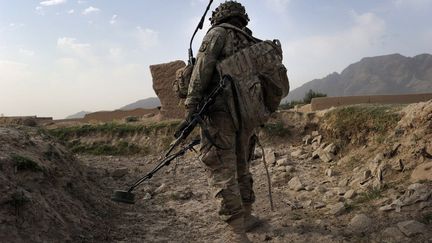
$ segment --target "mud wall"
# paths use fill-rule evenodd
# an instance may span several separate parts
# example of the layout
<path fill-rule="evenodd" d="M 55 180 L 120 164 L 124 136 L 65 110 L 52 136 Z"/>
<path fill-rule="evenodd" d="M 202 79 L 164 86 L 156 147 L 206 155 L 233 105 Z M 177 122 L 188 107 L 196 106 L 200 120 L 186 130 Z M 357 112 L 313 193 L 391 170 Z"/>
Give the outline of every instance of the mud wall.
<path fill-rule="evenodd" d="M 183 61 L 176 61 L 168 63 L 155 65 L 151 65 L 150 68 L 153 80 L 153 88 L 159 98 L 161 102 L 161 114 L 164 119 L 169 119 L 184 118 L 184 110 L 183 101 L 179 99 L 173 90 L 173 86 L 172 85 L 176 75 L 176 71 L 186 65 Z"/>
<path fill-rule="evenodd" d="M 89 122 L 93 121 L 102 122 L 109 122 L 115 120 L 121 120 L 131 116 L 141 117 L 149 115 L 155 115 L 159 113 L 159 109 L 158 108 L 150 109 L 143 109 L 137 108 L 139 109 L 130 110 L 124 111 L 126 110 L 104 111 L 87 114 L 85 116 L 82 120 L 84 122 Z"/>
<path fill-rule="evenodd" d="M 416 94 L 394 95 L 387 95 L 365 96 L 359 96 L 337 97 L 331 97 L 313 98 L 311 103 L 311 107 L 312 111 L 327 109 L 333 107 L 349 105 L 366 103 L 387 104 L 407 104 L 411 103 L 424 102 L 432 99 L 432 93 L 427 93 L 423 94 Z"/>

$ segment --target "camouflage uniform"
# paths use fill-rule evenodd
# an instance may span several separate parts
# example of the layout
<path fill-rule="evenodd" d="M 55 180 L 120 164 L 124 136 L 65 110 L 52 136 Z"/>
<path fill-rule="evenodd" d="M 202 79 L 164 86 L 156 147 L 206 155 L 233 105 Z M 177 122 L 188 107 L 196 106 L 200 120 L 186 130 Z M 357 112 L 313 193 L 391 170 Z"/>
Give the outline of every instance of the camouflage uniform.
<path fill-rule="evenodd" d="M 244 208 L 245 205 L 251 205 L 255 200 L 255 198 L 252 186 L 253 182 L 252 176 L 249 169 L 250 165 L 250 158 L 255 145 L 254 136 L 254 131 L 240 130 L 236 121 L 236 114 L 233 114 L 229 104 L 232 100 L 228 97 L 222 95 L 217 98 L 215 104 L 212 106 L 206 121 L 210 134 L 213 138 L 215 146 L 204 136 L 202 136 L 202 161 L 206 164 L 209 178 L 209 183 L 214 191 L 214 196 L 218 202 L 219 209 L 218 213 L 223 220 L 228 221 L 243 216 Z M 193 71 L 185 104 L 187 108 L 194 107 L 219 84 L 220 76 L 215 66 L 218 62 L 240 50 L 253 44 L 246 37 L 232 30 L 216 26 L 211 29 L 204 38 L 201 46 L 197 55 L 197 61 Z"/>

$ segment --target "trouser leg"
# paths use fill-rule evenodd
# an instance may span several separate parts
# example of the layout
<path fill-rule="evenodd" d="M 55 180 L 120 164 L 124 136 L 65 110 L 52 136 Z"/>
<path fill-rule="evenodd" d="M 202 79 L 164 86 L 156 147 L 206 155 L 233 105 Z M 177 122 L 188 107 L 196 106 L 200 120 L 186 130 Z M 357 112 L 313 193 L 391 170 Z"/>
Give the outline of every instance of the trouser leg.
<path fill-rule="evenodd" d="M 243 217 L 243 212 L 242 199 L 237 175 L 236 134 L 231 118 L 228 113 L 220 112 L 210 115 L 208 123 L 209 123 L 208 130 L 216 146 L 212 145 L 210 141 L 204 136 L 202 136 L 203 143 L 202 152 L 202 161 L 207 167 L 208 179 L 218 206 L 218 213 L 221 219 L 227 222 Z"/>
<path fill-rule="evenodd" d="M 242 131 L 237 138 L 237 166 L 238 180 L 241 197 L 243 205 L 252 205 L 255 201 L 255 195 L 253 189 L 253 180 L 252 175 L 250 171 L 250 164 L 254 150 L 255 146 L 255 136 L 252 132 Z"/>

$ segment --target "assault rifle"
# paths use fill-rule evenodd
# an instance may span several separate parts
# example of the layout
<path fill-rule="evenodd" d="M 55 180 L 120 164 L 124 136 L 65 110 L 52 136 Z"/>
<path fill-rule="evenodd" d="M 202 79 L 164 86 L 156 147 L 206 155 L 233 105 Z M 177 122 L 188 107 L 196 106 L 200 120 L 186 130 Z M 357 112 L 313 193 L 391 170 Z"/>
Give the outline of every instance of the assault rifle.
<path fill-rule="evenodd" d="M 171 143 L 169 148 L 164 157 L 156 166 L 156 167 L 144 176 L 136 181 L 127 191 L 121 190 L 115 190 L 110 200 L 123 203 L 134 204 L 135 200 L 135 196 L 132 192 L 134 189 L 147 180 L 151 179 L 158 171 L 164 167 L 169 165 L 173 160 L 179 157 L 184 155 L 188 150 L 194 150 L 194 146 L 201 144 L 199 139 L 194 140 L 188 145 L 182 148 L 178 151 L 176 153 L 172 154 L 175 148 L 187 138 L 197 125 L 201 125 L 205 130 L 203 118 L 207 113 L 211 105 L 215 103 L 215 98 L 222 93 L 226 85 L 226 82 L 230 80 L 230 76 L 224 76 L 221 80 L 219 84 L 211 93 L 199 107 L 199 111 L 193 115 L 190 121 L 185 121 L 181 124 L 184 124 L 180 130 L 175 133 L 175 140 Z"/>

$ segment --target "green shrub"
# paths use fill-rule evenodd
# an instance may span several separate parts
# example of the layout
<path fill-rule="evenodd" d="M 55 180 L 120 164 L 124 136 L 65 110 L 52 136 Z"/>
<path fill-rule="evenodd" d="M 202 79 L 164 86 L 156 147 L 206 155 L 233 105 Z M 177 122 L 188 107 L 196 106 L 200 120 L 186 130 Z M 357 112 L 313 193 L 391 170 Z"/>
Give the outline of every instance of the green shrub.
<path fill-rule="evenodd" d="M 291 134 L 289 129 L 285 127 L 283 123 L 279 121 L 274 123 L 269 123 L 265 124 L 263 130 L 270 136 L 284 137 L 289 135 Z"/>
<path fill-rule="evenodd" d="M 424 224 L 431 225 L 432 225 L 432 212 L 431 212 L 429 213 L 428 213 L 424 215 L 423 215 L 421 220 Z"/>
<path fill-rule="evenodd" d="M 149 153 L 149 149 L 145 147 L 140 147 L 140 146 L 123 141 L 118 143 L 114 145 L 103 143 L 94 143 L 89 145 L 87 144 L 82 144 L 79 142 L 75 141 L 70 144 L 71 151 L 75 153 L 85 154 L 92 155 L 110 155 L 115 156 L 126 155 L 147 154 Z"/>
<path fill-rule="evenodd" d="M 279 108 L 281 110 L 286 110 L 291 109 L 298 105 L 304 105 L 303 101 L 295 101 L 297 100 L 286 103 L 280 105 Z"/>
<path fill-rule="evenodd" d="M 15 207 L 16 211 L 17 210 L 23 206 L 27 203 L 30 202 L 30 199 L 25 195 L 23 191 L 16 191 L 11 195 L 11 199 L 7 203 L 14 207 Z"/>
<path fill-rule="evenodd" d="M 18 155 L 12 155 L 11 158 L 17 170 L 20 171 L 27 170 L 29 171 L 40 172 L 44 170 L 34 161 L 26 157 Z"/>
<path fill-rule="evenodd" d="M 305 95 L 303 99 L 303 103 L 306 104 L 310 104 L 312 99 L 314 98 L 323 97 L 327 97 L 327 94 L 325 94 L 313 91 L 311 88 Z"/>
<path fill-rule="evenodd" d="M 165 121 L 147 125 L 141 124 L 126 124 L 118 123 L 110 122 L 112 123 L 94 124 L 88 124 L 81 126 L 67 127 L 57 128 L 49 130 L 50 134 L 59 139 L 64 141 L 71 138 L 78 137 L 86 136 L 99 133 L 106 134 L 110 134 L 118 136 L 124 136 L 129 134 L 133 134 L 140 133 L 144 135 L 148 135 L 153 132 L 166 128 L 171 131 L 175 131 L 174 130 L 181 121 L 175 120 L 170 121 Z"/>
<path fill-rule="evenodd" d="M 382 197 L 382 194 L 384 190 L 383 188 L 372 188 L 365 192 L 359 194 L 356 199 L 355 202 L 360 204 L 369 202 L 371 201 Z"/>
<path fill-rule="evenodd" d="M 132 122 L 138 122 L 139 121 L 139 117 L 135 116 L 128 116 L 130 117 L 126 117 L 125 121 L 129 123 Z"/>
<path fill-rule="evenodd" d="M 384 135 L 389 131 L 395 128 L 401 117 L 401 115 L 396 112 L 398 108 L 387 105 L 355 105 L 345 107 L 337 108 L 327 113 L 324 117 L 324 123 L 326 123 L 328 127 L 327 131 L 331 137 L 342 140 L 344 142 L 350 142 L 365 143 L 368 134 L 376 134 L 380 137 L 379 141 L 385 139 Z M 352 139 L 359 139 L 357 141 Z"/>

